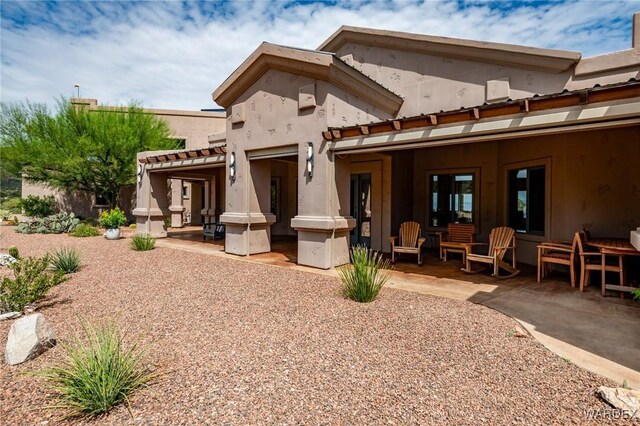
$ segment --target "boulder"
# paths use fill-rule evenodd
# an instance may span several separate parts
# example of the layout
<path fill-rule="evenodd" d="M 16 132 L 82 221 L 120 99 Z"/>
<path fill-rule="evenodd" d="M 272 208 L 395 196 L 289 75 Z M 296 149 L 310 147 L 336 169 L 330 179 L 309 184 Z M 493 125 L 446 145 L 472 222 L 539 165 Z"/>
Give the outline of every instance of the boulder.
<path fill-rule="evenodd" d="M 0 253 L 0 266 L 8 266 L 16 262 L 16 259 L 10 255 L 5 253 Z"/>
<path fill-rule="evenodd" d="M 640 390 L 629 389 L 625 388 L 614 388 L 602 386 L 598 388 L 598 393 L 600 397 L 615 408 L 631 415 L 631 417 L 636 417 L 640 418 Z"/>
<path fill-rule="evenodd" d="M 43 353 L 56 344 L 56 339 L 51 327 L 43 315 L 39 313 L 19 318 L 13 323 L 9 332 L 5 352 L 5 362 L 10 365 L 15 365 L 34 358 Z"/>

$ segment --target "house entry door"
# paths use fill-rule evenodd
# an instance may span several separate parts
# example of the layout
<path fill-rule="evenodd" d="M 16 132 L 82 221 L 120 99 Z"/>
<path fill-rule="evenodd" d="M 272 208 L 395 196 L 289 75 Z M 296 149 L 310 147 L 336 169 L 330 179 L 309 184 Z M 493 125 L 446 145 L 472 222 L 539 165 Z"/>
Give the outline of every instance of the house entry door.
<path fill-rule="evenodd" d="M 352 174 L 350 182 L 351 206 L 351 214 L 356 220 L 356 226 L 351 230 L 350 237 L 350 241 L 351 245 L 363 245 L 367 247 L 371 247 L 371 231 L 372 207 L 371 198 L 372 194 L 371 185 L 371 173 L 363 173 L 359 174 Z"/>

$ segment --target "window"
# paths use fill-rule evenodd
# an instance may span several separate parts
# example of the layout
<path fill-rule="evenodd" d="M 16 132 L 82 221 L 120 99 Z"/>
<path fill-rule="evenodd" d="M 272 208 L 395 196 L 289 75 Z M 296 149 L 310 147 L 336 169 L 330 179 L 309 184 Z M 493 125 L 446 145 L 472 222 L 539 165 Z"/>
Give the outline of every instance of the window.
<path fill-rule="evenodd" d="M 536 166 L 527 168 L 513 169 L 508 171 L 508 212 L 509 226 L 513 228 L 518 232 L 525 233 L 544 235 L 545 231 L 545 201 L 546 197 L 545 166 Z"/>
<path fill-rule="evenodd" d="M 436 227 L 443 227 L 450 223 L 474 223 L 474 217 L 475 197 L 474 193 L 475 177 L 475 173 L 461 173 L 457 174 L 434 174 L 429 176 L 430 186 L 430 225 Z"/>

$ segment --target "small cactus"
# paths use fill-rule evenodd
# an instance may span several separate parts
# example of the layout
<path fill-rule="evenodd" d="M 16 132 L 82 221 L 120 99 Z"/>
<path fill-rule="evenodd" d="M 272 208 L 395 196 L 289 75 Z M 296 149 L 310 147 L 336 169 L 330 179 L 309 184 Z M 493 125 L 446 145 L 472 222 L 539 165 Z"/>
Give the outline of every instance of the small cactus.
<path fill-rule="evenodd" d="M 19 251 L 17 247 L 13 246 L 12 246 L 8 248 L 8 254 L 14 258 L 14 259 L 18 259 L 19 257 Z"/>

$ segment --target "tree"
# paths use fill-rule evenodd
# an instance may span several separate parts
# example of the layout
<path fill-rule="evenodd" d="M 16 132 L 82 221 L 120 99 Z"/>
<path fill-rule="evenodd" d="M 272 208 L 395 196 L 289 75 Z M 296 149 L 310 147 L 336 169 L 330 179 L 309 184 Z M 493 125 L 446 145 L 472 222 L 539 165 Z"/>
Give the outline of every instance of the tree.
<path fill-rule="evenodd" d="M 169 139 L 170 131 L 166 122 L 152 114 L 146 113 L 138 105 L 92 109 L 71 104 L 68 100 L 62 99 L 58 101 L 56 113 L 52 115 L 46 105 L 26 103 L 9 104 L 5 103 L 0 104 L 0 158 L 4 172 L 20 175 L 29 181 L 45 183 L 52 187 L 67 191 L 76 190 L 92 193 L 98 198 L 102 198 L 112 207 L 117 206 L 119 192 L 123 186 L 134 184 L 136 180 L 136 154 L 140 151 L 178 149 L 177 141 Z"/>

